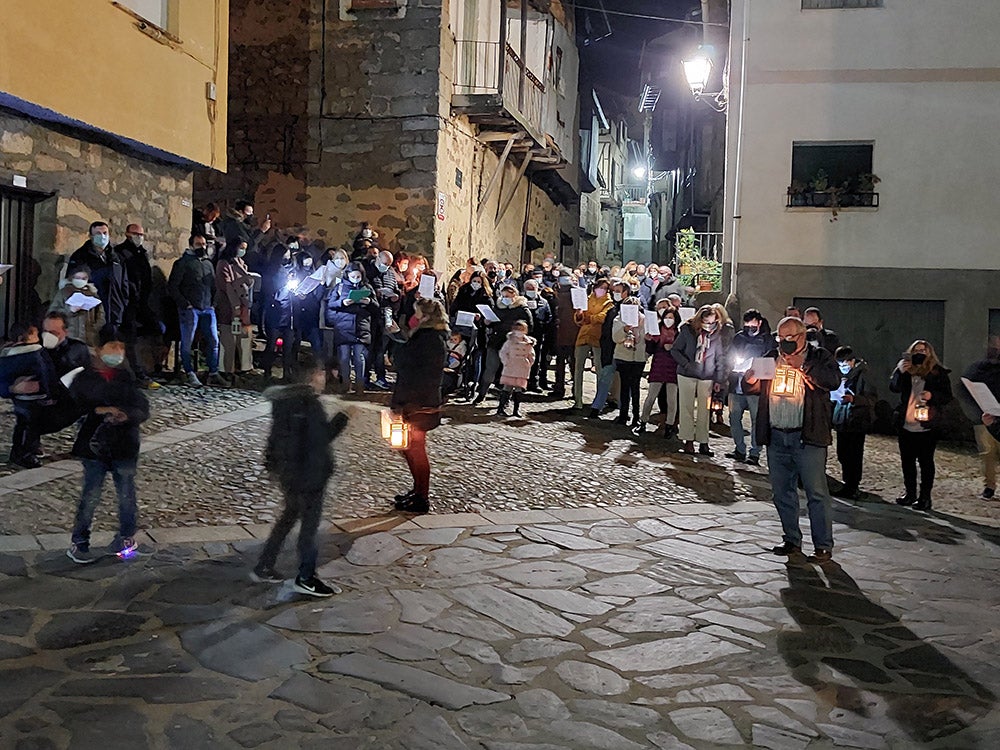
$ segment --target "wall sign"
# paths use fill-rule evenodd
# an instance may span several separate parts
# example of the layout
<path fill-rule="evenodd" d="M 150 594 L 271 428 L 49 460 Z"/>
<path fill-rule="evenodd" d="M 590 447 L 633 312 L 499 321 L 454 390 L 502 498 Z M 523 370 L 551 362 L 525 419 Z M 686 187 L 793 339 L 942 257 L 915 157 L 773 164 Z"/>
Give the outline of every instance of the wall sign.
<path fill-rule="evenodd" d="M 437 219 L 443 221 L 445 220 L 446 197 L 445 193 L 441 192 L 438 196 L 437 207 Z"/>

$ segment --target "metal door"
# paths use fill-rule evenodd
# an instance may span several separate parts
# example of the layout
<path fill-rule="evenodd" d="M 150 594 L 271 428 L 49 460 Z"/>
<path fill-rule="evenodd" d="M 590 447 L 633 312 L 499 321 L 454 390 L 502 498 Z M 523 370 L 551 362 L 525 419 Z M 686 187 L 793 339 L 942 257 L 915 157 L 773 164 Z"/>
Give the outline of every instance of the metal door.
<path fill-rule="evenodd" d="M 12 323 L 19 320 L 30 320 L 38 312 L 33 291 L 37 278 L 32 251 L 36 202 L 47 196 L 5 187 L 0 189 L 0 264 L 13 265 L 12 269 L 6 272 L 0 285 L 0 334 L 6 337 Z"/>

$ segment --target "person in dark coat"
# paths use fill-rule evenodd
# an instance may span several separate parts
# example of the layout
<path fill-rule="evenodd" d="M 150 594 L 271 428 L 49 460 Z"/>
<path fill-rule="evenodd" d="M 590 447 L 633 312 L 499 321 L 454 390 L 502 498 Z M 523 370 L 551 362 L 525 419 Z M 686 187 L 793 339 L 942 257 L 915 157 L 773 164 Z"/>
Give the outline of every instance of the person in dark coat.
<path fill-rule="evenodd" d="M 677 374 L 677 363 L 671 355 L 670 351 L 676 338 L 680 321 L 679 312 L 670 306 L 658 311 L 648 311 L 647 314 L 654 314 L 659 316 L 659 335 L 645 334 L 647 353 L 652 357 L 649 375 L 649 390 L 643 406 L 641 422 L 643 432 L 650 418 L 653 406 L 657 401 L 661 390 L 666 392 L 666 406 L 663 427 L 663 437 L 670 440 L 676 433 L 676 421 L 678 401 Z"/>
<path fill-rule="evenodd" d="M 386 331 L 402 344 L 397 348 L 395 356 L 397 378 L 390 402 L 391 412 L 401 415 L 408 425 L 408 447 L 402 452 L 414 481 L 413 489 L 395 498 L 395 508 L 404 512 L 425 513 L 429 511 L 430 466 L 426 450 L 426 433 L 440 425 L 442 400 L 441 384 L 446 359 L 447 319 L 443 305 L 436 300 L 421 299 L 416 302 L 413 315 L 413 327 L 404 333 L 397 324 Z"/>
<path fill-rule="evenodd" d="M 861 498 L 860 487 L 863 471 L 865 437 L 874 424 L 877 390 L 867 374 L 867 362 L 856 357 L 852 347 L 842 345 L 835 354 L 842 377 L 841 386 L 833 395 L 839 396 L 834 408 L 833 423 L 837 439 L 837 458 L 842 467 L 843 487 L 833 494 L 846 499 L 855 500 Z"/>
<path fill-rule="evenodd" d="M 152 310 L 149 303 L 152 289 L 152 279 L 151 264 L 144 244 L 145 234 L 141 224 L 133 223 L 126 226 L 126 240 L 115 247 L 115 251 L 123 264 L 129 288 L 128 301 L 123 314 L 122 331 L 126 341 L 129 363 L 138 380 L 140 387 L 154 389 L 159 388 L 159 384 L 151 380 L 140 362 L 137 346 L 141 332 L 147 335 L 160 335 L 159 323 L 152 314 Z"/>
<path fill-rule="evenodd" d="M 126 310 L 130 302 L 130 286 L 125 267 L 119 255 L 110 245 L 110 231 L 108 225 L 102 221 L 95 221 L 90 225 L 88 241 L 73 253 L 68 260 L 66 270 L 66 278 L 70 278 L 77 267 L 86 266 L 90 272 L 90 282 L 96 287 L 104 308 L 106 328 L 116 333 L 123 323 Z"/>
<path fill-rule="evenodd" d="M 83 487 L 72 534 L 72 545 L 66 554 L 77 564 L 93 563 L 98 557 L 90 550 L 91 523 L 107 474 L 112 474 L 118 497 L 119 529 L 108 551 L 122 558 L 130 557 L 138 547 L 134 537 L 137 527 L 137 503 L 135 482 L 140 445 L 140 425 L 149 418 L 149 404 L 127 365 L 124 342 L 109 334 L 105 334 L 92 365 L 74 379 L 70 389 L 72 397 L 86 415 L 73 447 L 73 454 L 83 463 Z"/>
<path fill-rule="evenodd" d="M 931 344 L 924 340 L 916 340 L 908 347 L 892 374 L 889 387 L 891 392 L 900 394 L 900 402 L 893 413 L 897 430 L 905 493 L 896 500 L 897 504 L 914 507 L 919 510 L 930 510 L 932 506 L 931 494 L 936 471 L 934 456 L 939 438 L 944 406 L 953 399 L 952 389 L 947 369 L 941 365 Z M 917 480 L 917 463 L 920 467 L 919 495 Z"/>
<path fill-rule="evenodd" d="M 208 382 L 212 385 L 226 386 L 219 374 L 219 337 L 213 301 L 215 290 L 215 277 L 213 265 L 207 257 L 207 240 L 203 235 L 193 234 L 189 239 L 189 247 L 173 265 L 168 282 L 168 291 L 178 310 L 181 333 L 180 343 L 182 364 L 190 385 L 200 387 L 201 383 L 193 368 L 192 349 L 196 333 L 199 332 L 206 343 L 209 374 Z"/>
<path fill-rule="evenodd" d="M 992 500 L 995 496 L 997 477 L 997 469 L 1000 464 L 1000 443 L 993 435 L 991 428 L 995 421 L 993 416 L 984 413 L 963 383 L 956 392 L 963 410 L 974 425 L 975 436 L 984 471 L 985 485 L 980 497 L 984 500 Z M 962 379 L 985 384 L 996 399 L 1000 400 L 1000 336 L 994 335 L 989 338 L 985 358 L 971 364 L 963 374 Z"/>
<path fill-rule="evenodd" d="M 743 375 L 750 368 L 753 358 L 762 357 L 773 348 L 773 340 L 769 324 L 758 309 L 750 308 L 743 314 L 743 328 L 734 335 L 730 350 L 730 364 L 733 368 L 729 378 L 729 423 L 734 443 L 734 451 L 724 455 L 738 462 L 744 462 L 751 465 L 759 465 L 760 448 L 756 438 L 756 428 L 758 401 L 757 396 L 746 393 Z M 744 413 L 749 413 L 751 420 L 751 440 L 749 454 L 746 447 L 746 435 L 743 423 Z"/>
<path fill-rule="evenodd" d="M 235 210 L 229 212 L 221 227 L 226 243 L 232 246 L 238 246 L 240 242 L 245 242 L 248 249 L 248 257 L 256 257 L 261 237 L 269 231 L 271 227 L 270 217 L 266 217 L 264 222 L 260 226 L 256 226 L 253 218 L 254 212 L 253 202 L 246 200 L 236 201 Z"/>
<path fill-rule="evenodd" d="M 627 285 L 620 281 L 616 281 L 611 288 L 610 295 L 613 304 L 608 308 L 601 324 L 600 335 L 600 367 L 598 374 L 597 391 L 588 414 L 587 419 L 598 419 L 605 407 L 610 403 L 612 409 L 617 408 L 620 395 L 620 378 L 615 367 L 614 354 L 616 345 L 613 338 L 614 322 L 618 317 Z"/>
<path fill-rule="evenodd" d="M 728 377 L 729 365 L 726 361 L 721 323 L 716 309 L 706 304 L 700 308 L 693 317 L 680 326 L 677 337 L 671 349 L 671 355 L 678 364 L 679 437 L 683 442 L 682 452 L 694 454 L 694 440 L 699 443 L 698 454 L 708 456 L 714 455 L 708 444 L 711 394 L 720 392 Z"/>
<path fill-rule="evenodd" d="M 552 394 L 557 399 L 565 398 L 565 382 L 567 366 L 571 372 L 575 372 L 575 346 L 580 327 L 576 320 L 571 291 L 575 281 L 573 274 L 567 267 L 558 272 L 556 293 L 555 318 L 556 323 L 555 346 L 555 371 Z"/>
<path fill-rule="evenodd" d="M 532 391 L 537 391 L 548 386 L 544 363 L 543 354 L 548 344 L 548 337 L 554 314 L 552 309 L 542 293 L 540 268 L 537 277 L 532 276 L 523 282 L 523 288 L 527 306 L 532 316 L 532 329 L 534 333 L 533 339 L 535 343 L 535 359 L 532 365 L 527 390 Z"/>
<path fill-rule="evenodd" d="M 0 397 L 12 399 L 15 420 L 10 455 L 10 462 L 25 468 L 36 468 L 41 466 L 39 436 L 42 431 L 42 415 L 54 402 L 54 395 L 60 387 L 52 362 L 42 345 L 37 326 L 20 323 L 12 326 L 10 333 L 14 343 L 0 351 Z"/>
<path fill-rule="evenodd" d="M 525 298 L 519 295 L 516 286 L 512 283 L 505 282 L 500 286 L 495 312 L 498 322 L 486 322 L 487 334 L 485 361 L 479 380 L 477 394 L 472 404 L 477 405 L 482 403 L 502 367 L 499 352 L 507 339 L 507 335 L 512 329 L 513 323 L 519 320 L 523 321 L 529 326 L 529 335 L 533 329 L 533 319 Z"/>
<path fill-rule="evenodd" d="M 263 396 L 272 403 L 272 425 L 265 451 L 265 467 L 280 485 L 284 496 L 284 508 L 265 544 L 251 577 L 255 582 L 282 582 L 282 578 L 274 569 L 283 541 L 297 521 L 301 524 L 298 539 L 299 570 L 293 585 L 295 591 L 308 596 L 327 597 L 340 592 L 340 588 L 326 583 L 316 577 L 317 547 L 315 539 L 321 517 L 326 486 L 336 468 L 329 444 L 342 433 L 349 421 L 348 413 L 340 412 L 328 419 L 318 396 L 325 389 L 325 371 L 314 362 L 301 374 L 307 379 L 304 383 L 267 388 Z"/>
<path fill-rule="evenodd" d="M 326 300 L 325 317 L 327 326 L 334 330 L 334 343 L 338 354 L 341 382 L 346 391 L 351 388 L 351 367 L 353 363 L 355 377 L 354 388 L 357 395 L 363 395 L 368 351 L 372 341 L 371 330 L 373 312 L 379 311 L 373 288 L 367 283 L 364 268 L 360 262 L 352 262 L 348 266 L 343 278 L 332 287 Z"/>
<path fill-rule="evenodd" d="M 833 355 L 840 346 L 840 340 L 838 335 L 833 331 L 825 328 L 821 311 L 815 307 L 809 307 L 803 312 L 802 319 L 807 328 L 808 340 L 825 349 Z"/>
<path fill-rule="evenodd" d="M 262 276 L 262 293 L 266 294 L 260 319 L 265 330 L 266 344 L 260 360 L 265 379 L 270 379 L 280 340 L 282 359 L 283 379 L 289 383 L 295 380 L 300 340 L 296 328 L 294 288 L 299 284 L 289 250 L 280 244 L 268 250 L 270 259 L 267 265 L 266 275 Z"/>
<path fill-rule="evenodd" d="M 307 289 L 313 282 L 304 283 L 310 276 L 315 275 L 314 260 L 308 252 L 300 249 L 293 255 L 293 276 L 297 284 L 293 297 L 295 328 L 295 337 L 298 342 L 307 341 L 315 358 L 322 358 L 323 345 L 320 324 L 320 316 L 323 311 L 326 290 L 322 283 L 312 289 Z"/>
<path fill-rule="evenodd" d="M 372 335 L 371 354 L 368 365 L 369 374 L 365 380 L 370 380 L 370 373 L 374 371 L 375 379 L 372 385 L 379 390 L 389 390 L 386 371 L 385 356 L 388 348 L 389 338 L 385 335 L 386 321 L 394 318 L 401 299 L 401 293 L 393 267 L 393 256 L 389 251 L 381 250 L 377 257 L 364 266 L 370 285 L 374 291 L 377 308 L 372 314 Z"/>
<path fill-rule="evenodd" d="M 759 378 L 753 369 L 746 371 L 745 382 L 759 396 L 756 430 L 758 444 L 767 448 L 767 462 L 774 503 L 783 529 L 783 543 L 771 549 L 775 555 L 801 555 L 802 535 L 799 526 L 799 509 L 798 484 L 800 480 L 807 497 L 807 509 L 814 548 L 813 562 L 824 563 L 831 560 L 834 546 L 830 498 L 826 473 L 827 451 L 832 442 L 832 414 L 830 392 L 840 385 L 840 374 L 832 354 L 808 342 L 806 328 L 800 319 L 787 317 L 778 324 L 779 347 L 768 352 L 764 357 L 776 359 L 776 376 L 783 375 L 776 389 L 774 380 Z"/>

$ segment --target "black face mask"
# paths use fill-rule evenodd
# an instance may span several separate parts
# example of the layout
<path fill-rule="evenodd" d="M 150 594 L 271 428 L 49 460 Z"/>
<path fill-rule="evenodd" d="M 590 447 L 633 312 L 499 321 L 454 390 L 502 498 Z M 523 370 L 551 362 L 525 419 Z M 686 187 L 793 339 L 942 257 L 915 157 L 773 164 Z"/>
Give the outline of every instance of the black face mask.
<path fill-rule="evenodd" d="M 920 366 L 925 363 L 928 355 L 921 353 L 915 353 L 911 355 L 911 363 L 916 366 Z"/>
<path fill-rule="evenodd" d="M 782 353 L 789 355 L 794 354 L 798 350 L 799 346 L 798 342 L 793 340 L 784 340 L 784 339 L 779 342 L 779 347 Z"/>
<path fill-rule="evenodd" d="M 746 333 L 750 336 L 755 336 L 759 334 L 760 330 L 759 326 L 745 326 L 744 329 Z"/>
<path fill-rule="evenodd" d="M 202 258 L 206 256 L 207 252 L 207 247 L 194 247 L 193 250 L 197 257 Z"/>

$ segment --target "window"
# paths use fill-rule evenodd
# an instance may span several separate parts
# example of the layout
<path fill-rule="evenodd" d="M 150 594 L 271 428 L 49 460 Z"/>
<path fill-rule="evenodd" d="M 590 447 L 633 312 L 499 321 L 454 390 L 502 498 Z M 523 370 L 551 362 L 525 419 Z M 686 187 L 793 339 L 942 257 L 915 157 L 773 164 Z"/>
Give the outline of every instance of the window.
<path fill-rule="evenodd" d="M 117 0 L 117 4 L 131 11 L 136 15 L 161 29 L 167 30 L 168 26 L 168 10 L 169 0 Z"/>
<path fill-rule="evenodd" d="M 803 10 L 814 9 L 841 9 L 864 8 L 879 8 L 884 7 L 884 0 L 802 0 L 801 7 Z"/>
<path fill-rule="evenodd" d="M 400 0 L 351 0 L 350 5 L 352 11 L 365 10 L 397 10 L 401 4 Z"/>
<path fill-rule="evenodd" d="M 878 196 L 874 189 L 879 180 L 873 173 L 873 144 L 864 142 L 793 142 L 791 184 L 788 190 L 788 207 L 809 206 L 878 206 Z"/>

